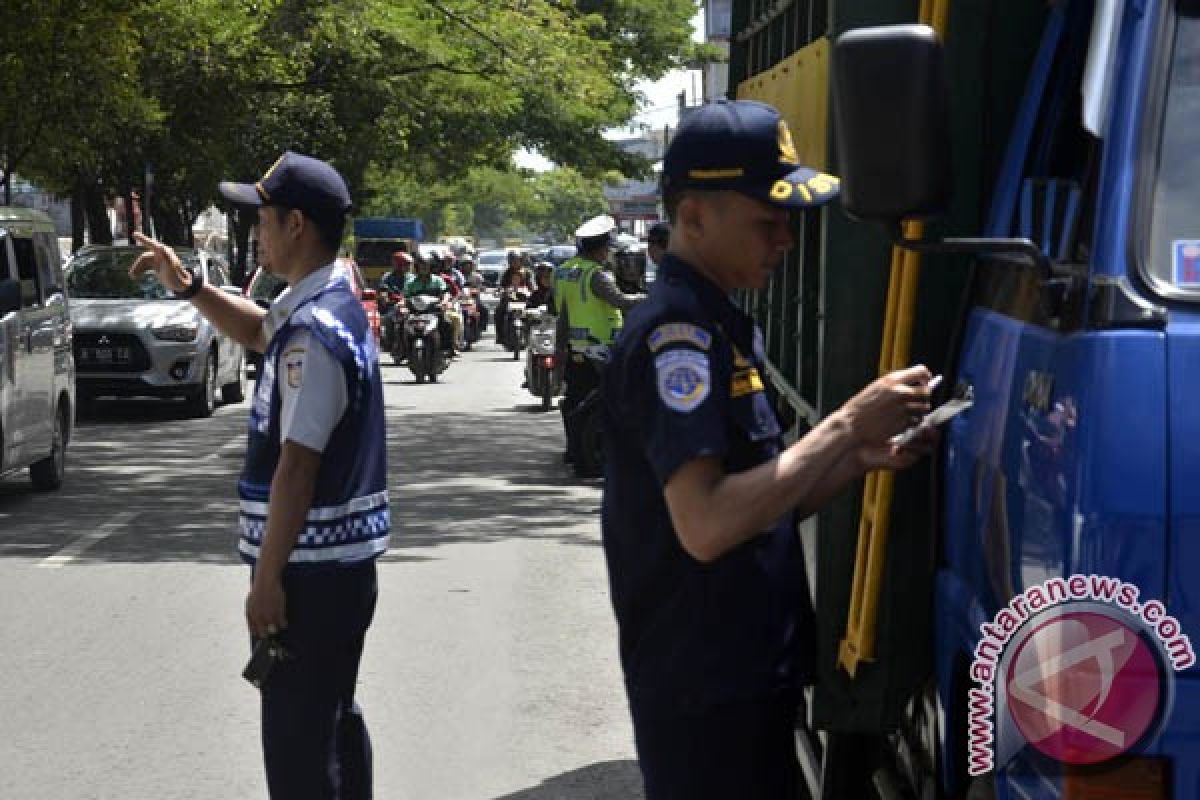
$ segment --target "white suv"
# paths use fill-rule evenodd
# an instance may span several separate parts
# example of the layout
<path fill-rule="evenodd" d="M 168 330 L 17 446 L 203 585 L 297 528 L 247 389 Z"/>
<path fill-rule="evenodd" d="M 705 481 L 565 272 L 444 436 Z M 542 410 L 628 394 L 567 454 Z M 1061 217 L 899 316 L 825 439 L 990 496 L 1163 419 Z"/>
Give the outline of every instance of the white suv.
<path fill-rule="evenodd" d="M 28 467 L 33 486 L 41 491 L 55 489 L 62 485 L 65 473 L 66 450 L 72 434 L 75 411 L 74 367 L 71 326 L 64 286 L 60 252 L 53 223 L 47 215 L 33 210 L 0 207 L 0 475 Z"/>

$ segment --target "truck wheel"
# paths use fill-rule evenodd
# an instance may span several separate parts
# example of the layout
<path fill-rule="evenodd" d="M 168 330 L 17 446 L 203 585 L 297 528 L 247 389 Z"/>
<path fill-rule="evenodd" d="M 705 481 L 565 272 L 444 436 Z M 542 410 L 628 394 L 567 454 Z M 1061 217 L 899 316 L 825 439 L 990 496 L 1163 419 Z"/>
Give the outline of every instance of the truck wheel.
<path fill-rule="evenodd" d="M 240 403 L 245 399 L 245 389 L 244 364 L 240 358 L 236 370 L 236 378 L 233 382 L 226 384 L 221 387 L 221 397 L 223 402 L 227 404 Z"/>
<path fill-rule="evenodd" d="M 68 440 L 66 414 L 66 410 L 61 404 L 55 417 L 50 454 L 45 458 L 31 465 L 29 471 L 31 482 L 36 491 L 49 491 L 59 489 L 64 482 L 65 474 L 66 451 Z"/>

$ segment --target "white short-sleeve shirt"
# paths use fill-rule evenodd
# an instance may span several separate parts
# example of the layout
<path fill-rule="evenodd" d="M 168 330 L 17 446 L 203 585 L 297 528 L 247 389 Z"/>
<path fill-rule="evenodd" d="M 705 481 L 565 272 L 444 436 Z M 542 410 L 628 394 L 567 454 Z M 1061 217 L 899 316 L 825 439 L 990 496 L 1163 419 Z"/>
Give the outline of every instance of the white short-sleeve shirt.
<path fill-rule="evenodd" d="M 284 345 L 279 358 L 276 382 L 281 396 L 280 438 L 282 443 L 289 440 L 321 453 L 349 404 L 343 368 L 331 352 L 307 331 L 302 329 L 295 331 Z M 285 289 L 274 302 L 263 323 L 264 339 L 269 342 L 295 309 L 336 277 L 335 266 L 331 264 L 308 275 L 292 287 Z"/>

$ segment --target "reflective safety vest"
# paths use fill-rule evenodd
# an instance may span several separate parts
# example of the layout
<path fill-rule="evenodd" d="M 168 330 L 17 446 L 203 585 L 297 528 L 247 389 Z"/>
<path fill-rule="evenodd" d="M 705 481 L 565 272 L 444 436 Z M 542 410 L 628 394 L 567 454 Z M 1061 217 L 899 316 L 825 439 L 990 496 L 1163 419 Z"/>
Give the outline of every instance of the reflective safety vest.
<path fill-rule="evenodd" d="M 575 257 L 563 263 L 555 270 L 554 294 L 561 314 L 564 310 L 570 323 L 569 340 L 572 351 L 581 352 L 591 345 L 611 345 L 623 324 L 622 312 L 592 292 L 590 283 L 596 272 L 604 268 L 599 264 L 583 257 Z"/>

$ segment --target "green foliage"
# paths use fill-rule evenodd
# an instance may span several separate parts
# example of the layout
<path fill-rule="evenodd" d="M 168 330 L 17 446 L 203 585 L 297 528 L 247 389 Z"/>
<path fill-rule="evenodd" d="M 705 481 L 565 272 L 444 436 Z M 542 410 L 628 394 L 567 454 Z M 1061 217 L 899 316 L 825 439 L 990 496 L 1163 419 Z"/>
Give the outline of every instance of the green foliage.
<path fill-rule="evenodd" d="M 568 241 L 582 220 L 607 211 L 602 189 L 603 182 L 571 168 L 563 167 L 541 173 L 483 167 L 474 169 L 458 179 L 427 184 L 402 171 L 384 172 L 374 168 L 367 176 L 367 199 L 363 211 L 367 215 L 420 217 L 424 222 L 428 236 L 435 237 L 446 234 L 469 234 L 481 238 L 503 238 L 547 235 L 557 241 Z M 606 181 L 620 180 L 620 175 L 609 174 Z"/>
<path fill-rule="evenodd" d="M 147 163 L 155 168 L 153 212 L 161 227 L 185 232 L 193 215 L 213 200 L 220 178 L 253 179 L 285 148 L 328 158 L 342 171 L 364 208 L 407 207 L 443 229 L 499 230 L 514 225 L 541 225 L 558 230 L 583 207 L 602 208 L 597 187 L 608 170 L 643 175 L 647 163 L 620 151 L 601 134 L 628 122 L 638 107 L 635 83 L 681 65 L 697 51 L 689 36 L 695 0 L 188 0 L 8 0 L 0 6 L 0 176 L 16 170 L 59 192 L 100 189 L 109 196 L 141 187 Z M 512 171 L 510 154 L 520 146 L 536 149 L 569 168 L 541 179 Z M 546 198 L 554 194 L 567 205 L 551 209 Z"/>

